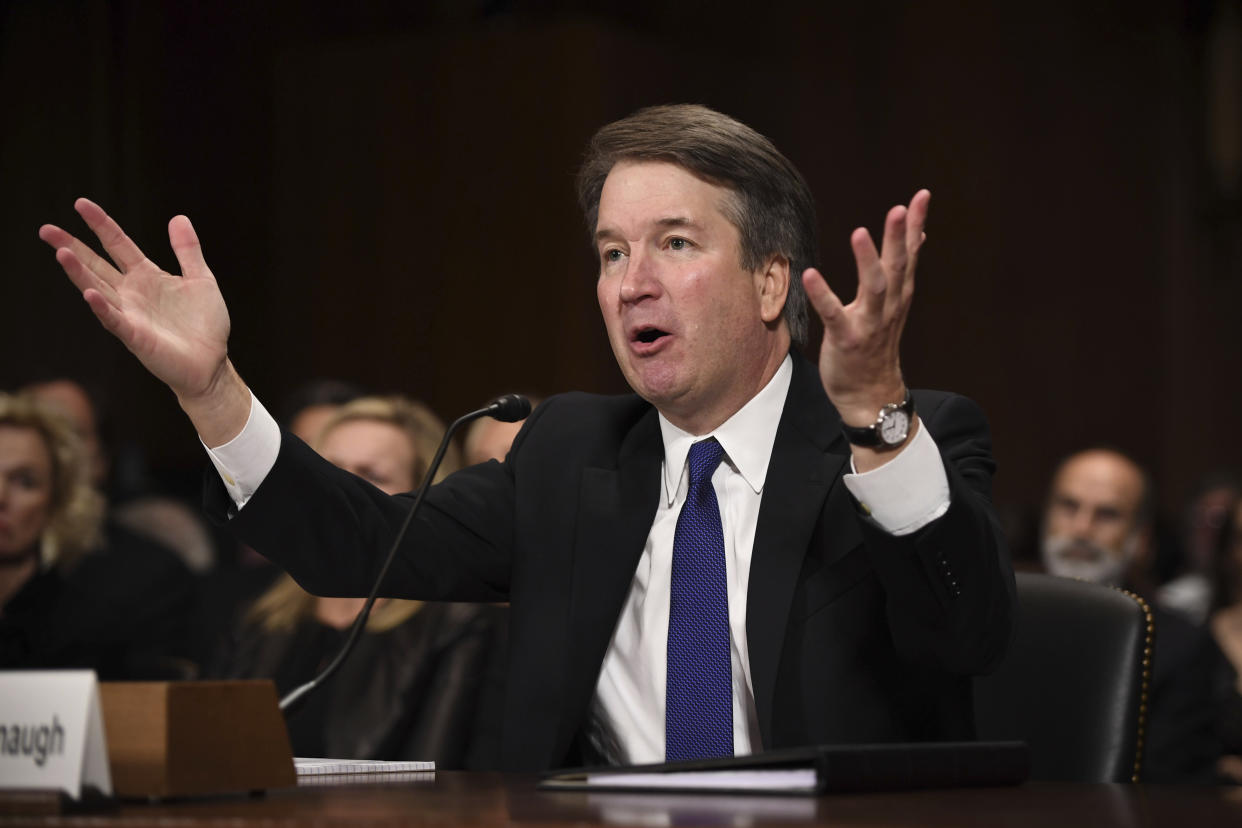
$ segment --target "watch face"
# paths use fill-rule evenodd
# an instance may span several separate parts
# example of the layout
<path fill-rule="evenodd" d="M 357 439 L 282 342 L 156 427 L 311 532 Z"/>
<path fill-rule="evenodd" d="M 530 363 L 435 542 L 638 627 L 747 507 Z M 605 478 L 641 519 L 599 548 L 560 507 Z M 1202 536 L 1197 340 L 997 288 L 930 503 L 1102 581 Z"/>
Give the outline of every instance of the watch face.
<path fill-rule="evenodd" d="M 908 435 L 910 423 L 910 419 L 904 410 L 897 409 L 885 412 L 878 429 L 881 438 L 886 445 L 896 445 L 902 443 Z"/>

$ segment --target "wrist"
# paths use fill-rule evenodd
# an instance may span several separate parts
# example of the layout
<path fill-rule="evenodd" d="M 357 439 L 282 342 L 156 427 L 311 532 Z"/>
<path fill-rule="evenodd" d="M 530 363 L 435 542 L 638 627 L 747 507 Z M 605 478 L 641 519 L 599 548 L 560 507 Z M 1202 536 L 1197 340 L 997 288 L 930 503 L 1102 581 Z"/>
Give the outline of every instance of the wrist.
<path fill-rule="evenodd" d="M 249 418 L 251 402 L 251 391 L 229 361 L 225 360 L 217 374 L 204 391 L 193 395 L 177 393 L 178 403 L 190 419 L 204 445 L 213 448 L 228 442 L 241 432 Z"/>
<path fill-rule="evenodd" d="M 905 444 L 913 432 L 915 424 L 914 400 L 907 389 L 900 403 L 889 403 L 882 406 L 873 422 L 864 427 L 852 426 L 843 421 L 842 430 L 853 451 L 857 454 L 859 449 L 866 449 L 879 453 L 899 451 Z"/>
<path fill-rule="evenodd" d="M 899 444 L 881 449 L 870 448 L 851 444 L 850 448 L 853 460 L 854 469 L 856 473 L 864 473 L 880 467 L 894 459 L 908 447 L 920 428 L 920 421 L 917 414 L 913 417 L 906 438 Z"/>
<path fill-rule="evenodd" d="M 881 411 L 885 406 L 902 402 L 907 392 L 904 382 L 900 381 L 848 394 L 829 395 L 845 426 L 866 427 L 875 423 Z"/>

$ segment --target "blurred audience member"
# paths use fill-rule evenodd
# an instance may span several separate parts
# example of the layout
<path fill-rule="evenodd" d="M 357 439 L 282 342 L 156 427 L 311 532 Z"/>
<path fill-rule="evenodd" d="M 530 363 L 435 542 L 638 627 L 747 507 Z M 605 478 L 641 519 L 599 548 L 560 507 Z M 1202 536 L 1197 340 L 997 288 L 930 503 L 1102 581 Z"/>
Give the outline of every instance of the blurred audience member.
<path fill-rule="evenodd" d="M 240 545 L 235 548 L 235 554 L 222 561 L 219 567 L 202 580 L 200 612 L 195 627 L 195 651 L 201 661 L 210 662 L 215 656 L 220 640 L 233 630 L 240 610 L 251 605 L 255 599 L 273 584 L 281 572 L 271 562 L 248 547 Z M 282 425 L 313 448 L 323 426 L 344 404 L 363 396 L 363 391 L 357 386 L 341 380 L 319 379 L 302 384 L 283 400 L 280 408 Z"/>
<path fill-rule="evenodd" d="M 177 499 L 147 491 L 133 496 L 120 503 L 108 503 L 105 529 L 116 547 L 124 547 L 131 543 L 131 534 L 136 533 L 177 555 L 191 572 L 200 573 L 210 570 L 216 562 L 216 546 L 198 510 Z M 111 458 L 100 429 L 99 409 L 86 389 L 76 381 L 59 378 L 28 385 L 23 391 L 64 415 L 73 427 L 84 446 L 89 463 L 91 482 L 106 499 Z"/>
<path fill-rule="evenodd" d="M 1221 734 L 1225 752 L 1218 767 L 1222 775 L 1236 783 L 1242 783 L 1242 500 L 1235 500 L 1228 514 L 1214 560 L 1215 586 L 1211 602 L 1210 629 L 1221 649 L 1230 661 L 1233 671 L 1223 689 L 1225 713 L 1222 717 Z"/>
<path fill-rule="evenodd" d="M 97 407 L 84 387 L 75 381 L 61 378 L 34 383 L 21 390 L 61 413 L 73 427 L 82 445 L 87 465 L 90 483 L 101 493 L 105 492 L 110 463 L 101 436 Z"/>
<path fill-rule="evenodd" d="M 91 455 L 65 416 L 29 395 L 0 394 L 0 668 L 80 667 L 94 669 L 101 679 L 153 679 L 189 677 L 194 666 L 184 659 L 188 618 L 193 606 L 192 584 L 185 569 L 166 551 L 139 541 L 119 551 L 103 528 L 104 501 L 93 484 L 96 472 Z"/>
<path fill-rule="evenodd" d="M 491 654 L 500 608 L 481 605 L 427 603 L 399 600 L 379 600 L 356 649 L 336 674 L 323 685 L 288 722 L 295 755 L 391 759 L 432 759 L 444 768 L 463 767 L 474 733 L 478 688 Z M 312 597 L 284 575 L 249 610 L 232 652 L 223 659 L 219 674 L 225 677 L 272 677 L 282 695 L 314 677 L 336 654 L 364 601 L 360 599 Z M 362 398 L 342 407 L 320 430 L 317 449 L 327 459 L 389 493 L 409 491 L 422 482 L 445 426 L 425 406 L 398 398 Z M 461 466 L 456 452 L 451 445 L 437 479 Z"/>
<path fill-rule="evenodd" d="M 1048 573 L 1113 586 L 1128 585 L 1136 572 L 1142 569 L 1151 541 L 1152 505 L 1150 484 L 1144 471 L 1135 463 L 1120 453 L 1104 449 L 1092 449 L 1070 456 L 1055 471 L 1045 510 L 1041 548 L 1042 561 Z"/>
<path fill-rule="evenodd" d="M 217 566 L 217 548 L 202 517 L 194 510 L 181 501 L 170 497 L 152 494 L 134 498 L 110 510 L 110 517 L 118 525 L 153 540 L 177 555 L 188 570 L 195 575 L 203 575 Z"/>
<path fill-rule="evenodd" d="M 1044 564 L 1049 573 L 1144 592 L 1144 570 L 1149 558 L 1152 529 L 1153 493 L 1147 473 L 1128 457 L 1110 449 L 1092 449 L 1072 455 L 1061 463 L 1054 475 L 1045 510 L 1041 551 Z M 1220 651 L 1204 631 L 1179 616 L 1154 607 L 1155 647 L 1151 675 L 1151 701 L 1142 778 L 1150 782 L 1210 781 L 1215 778 L 1215 766 L 1221 750 L 1217 729 L 1221 711 L 1214 690 L 1225 667 Z"/>
<path fill-rule="evenodd" d="M 1156 594 L 1157 602 L 1166 609 L 1181 612 L 1196 623 L 1203 624 L 1207 619 L 1215 584 L 1213 568 L 1216 562 L 1224 533 L 1230 517 L 1230 508 L 1242 494 L 1242 481 L 1236 473 L 1221 471 L 1207 476 L 1196 487 L 1185 512 L 1183 558 L 1177 575 L 1159 588 Z"/>
<path fill-rule="evenodd" d="M 319 435 L 325 425 L 342 406 L 365 395 L 365 391 L 361 387 L 345 381 L 330 379 L 316 379 L 303 384 L 296 389 L 282 402 L 280 419 L 287 429 L 312 447 L 317 445 Z"/>
<path fill-rule="evenodd" d="M 491 460 L 503 461 L 507 455 L 510 447 L 525 421 L 504 422 L 488 417 L 483 417 L 471 423 L 466 432 L 463 443 L 465 465 L 473 465 Z M 532 409 L 540 403 L 539 398 L 528 395 Z"/>

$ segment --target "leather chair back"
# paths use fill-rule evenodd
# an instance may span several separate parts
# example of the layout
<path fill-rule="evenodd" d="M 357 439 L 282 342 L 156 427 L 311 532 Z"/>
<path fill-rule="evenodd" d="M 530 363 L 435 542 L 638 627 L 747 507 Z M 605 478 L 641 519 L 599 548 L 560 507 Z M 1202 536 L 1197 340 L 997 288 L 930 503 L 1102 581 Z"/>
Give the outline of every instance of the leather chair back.
<path fill-rule="evenodd" d="M 1154 630 L 1150 609 L 1140 598 L 1122 590 L 1043 574 L 1017 573 L 1018 610 L 1016 631 L 1008 656 L 995 673 L 975 680 L 976 721 L 980 740 L 1023 740 L 1030 746 L 1031 779 L 1101 783 L 1139 780 Z"/>

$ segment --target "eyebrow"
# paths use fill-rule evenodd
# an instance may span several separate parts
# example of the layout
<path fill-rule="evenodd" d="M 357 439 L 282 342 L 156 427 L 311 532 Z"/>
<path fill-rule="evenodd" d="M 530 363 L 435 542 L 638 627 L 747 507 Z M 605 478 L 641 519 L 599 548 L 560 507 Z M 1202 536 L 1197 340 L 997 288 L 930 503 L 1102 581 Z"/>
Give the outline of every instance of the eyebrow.
<path fill-rule="evenodd" d="M 657 219 L 651 223 L 655 226 L 664 228 L 681 227 L 700 229 L 700 225 L 687 216 L 670 216 Z M 596 242 L 611 238 L 618 238 L 623 235 L 617 229 L 606 227 L 597 230 L 595 237 Z"/>

